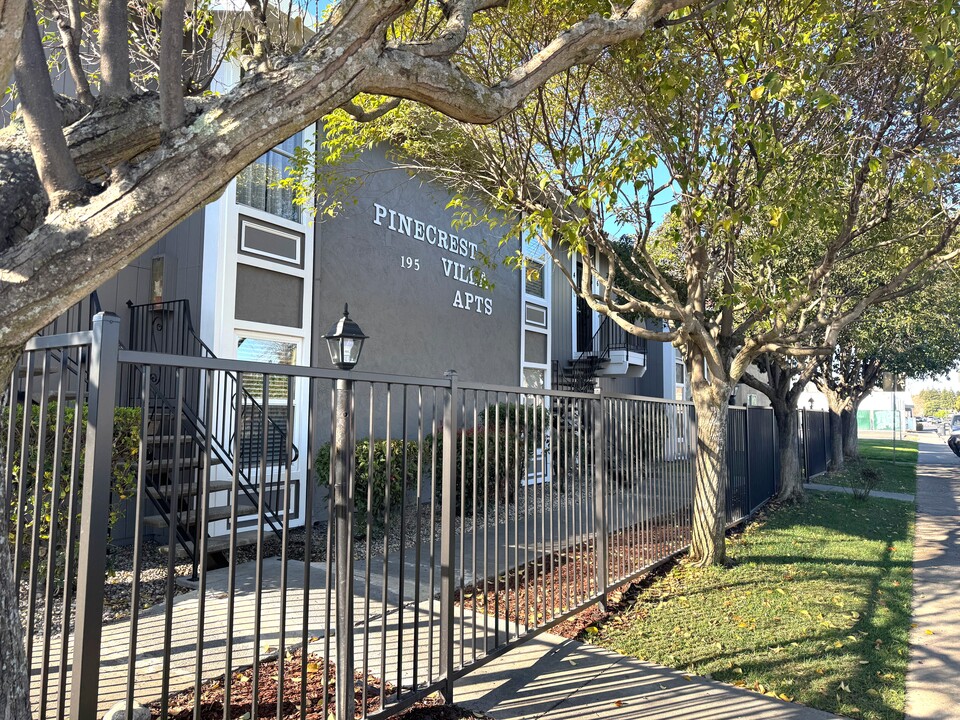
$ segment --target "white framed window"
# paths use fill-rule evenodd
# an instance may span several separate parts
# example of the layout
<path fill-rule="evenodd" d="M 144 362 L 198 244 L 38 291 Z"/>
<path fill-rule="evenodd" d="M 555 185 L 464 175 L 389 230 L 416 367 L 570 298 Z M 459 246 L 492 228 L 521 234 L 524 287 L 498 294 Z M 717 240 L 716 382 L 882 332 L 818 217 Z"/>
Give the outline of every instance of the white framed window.
<path fill-rule="evenodd" d="M 286 438 L 295 431 L 288 426 L 289 416 L 296 417 L 296 381 L 290 382 L 286 375 L 270 375 L 265 389 L 263 374 L 244 372 L 242 380 L 246 401 L 241 407 L 240 452 L 244 463 L 259 464 L 263 452 L 264 424 L 264 407 L 268 425 L 266 433 L 268 466 L 286 463 Z M 248 334 L 238 334 L 236 352 L 238 360 L 281 365 L 296 365 L 300 350 L 300 343 Z"/>
<path fill-rule="evenodd" d="M 529 257 L 525 259 L 524 288 L 526 294 L 537 298 L 546 299 L 546 269 L 544 261 L 533 259 Z"/>
<path fill-rule="evenodd" d="M 544 306 L 527 302 L 525 308 L 525 322 L 528 326 L 532 326 L 542 328 L 547 328 L 548 324 L 548 315 L 547 308 Z"/>
<path fill-rule="evenodd" d="M 298 132 L 263 155 L 242 171 L 236 178 L 236 202 L 297 223 L 301 222 L 301 208 L 294 203 L 295 194 L 293 188 L 277 186 L 278 182 L 289 176 L 292 166 L 295 149 L 303 143 L 303 132 Z"/>
<path fill-rule="evenodd" d="M 247 254 L 301 266 L 303 253 L 303 236 L 298 233 L 284 231 L 277 227 L 259 223 L 248 218 L 240 218 L 240 252 Z"/>

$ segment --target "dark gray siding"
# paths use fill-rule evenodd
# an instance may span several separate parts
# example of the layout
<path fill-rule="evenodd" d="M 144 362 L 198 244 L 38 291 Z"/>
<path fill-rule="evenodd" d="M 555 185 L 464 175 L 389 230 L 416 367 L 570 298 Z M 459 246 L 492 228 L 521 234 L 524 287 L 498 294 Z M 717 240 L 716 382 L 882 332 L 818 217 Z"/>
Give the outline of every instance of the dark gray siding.
<path fill-rule="evenodd" d="M 552 277 L 551 324 L 552 360 L 562 368 L 572 357 L 573 308 L 572 293 L 572 288 L 563 274 L 555 265 L 551 264 Z"/>
<path fill-rule="evenodd" d="M 114 312 L 123 319 L 122 339 L 126 339 L 128 313 L 126 305 L 128 300 L 135 304 L 142 304 L 151 301 L 151 264 L 154 257 L 164 255 L 168 264 L 167 277 L 164 289 L 164 300 L 188 299 L 194 324 L 199 333 L 201 288 L 202 282 L 202 257 L 204 221 L 204 213 L 202 208 L 191 215 L 163 237 L 151 248 L 120 271 L 115 277 L 98 288 L 97 293 L 104 310 Z"/>

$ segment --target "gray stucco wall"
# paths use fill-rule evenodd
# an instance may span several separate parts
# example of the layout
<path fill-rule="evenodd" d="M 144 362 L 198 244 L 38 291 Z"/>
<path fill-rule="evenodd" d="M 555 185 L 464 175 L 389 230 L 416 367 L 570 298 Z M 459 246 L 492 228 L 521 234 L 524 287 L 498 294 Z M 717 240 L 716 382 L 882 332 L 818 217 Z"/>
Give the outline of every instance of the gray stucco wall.
<path fill-rule="evenodd" d="M 478 266 L 481 251 L 499 261 L 516 251 L 516 247 L 498 247 L 499 233 L 486 227 L 454 228 L 454 211 L 446 207 L 452 196 L 446 189 L 391 166 L 382 150 L 373 150 L 349 169 L 363 179 L 350 202 L 334 217 L 316 224 L 314 311 L 315 324 L 314 363 L 322 368 L 331 366 L 325 343 L 319 337 L 341 315 L 344 303 L 349 303 L 350 313 L 368 336 L 358 370 L 440 378 L 446 370 L 456 369 L 461 380 L 516 385 L 520 374 L 520 273 L 502 265 L 484 270 L 495 286 L 490 291 L 469 283 L 471 268 Z M 450 235 L 459 238 L 451 244 Z"/>

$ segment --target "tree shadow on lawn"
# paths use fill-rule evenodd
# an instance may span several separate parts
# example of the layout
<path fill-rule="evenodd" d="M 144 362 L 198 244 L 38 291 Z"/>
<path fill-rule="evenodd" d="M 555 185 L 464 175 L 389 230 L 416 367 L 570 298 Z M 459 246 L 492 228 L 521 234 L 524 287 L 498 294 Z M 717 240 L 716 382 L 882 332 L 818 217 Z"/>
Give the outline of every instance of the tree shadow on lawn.
<path fill-rule="evenodd" d="M 911 617 L 910 540 L 914 506 L 873 498 L 865 504 L 848 496 L 825 493 L 812 495 L 805 503 L 771 512 L 758 527 L 730 543 L 735 566 L 704 585 L 680 589 L 667 587 L 666 598 L 680 594 L 707 598 L 716 591 L 734 597 L 752 590 L 760 601 L 778 587 L 794 592 L 770 609 L 768 617 L 757 617 L 752 629 L 759 637 L 745 638 L 729 650 L 702 638 L 689 665 L 722 681 L 781 693 L 822 710 L 874 720 L 903 717 L 903 691 Z M 761 574 L 764 566 L 784 566 L 783 581 Z M 640 601 L 649 602 L 651 615 L 659 601 L 655 588 L 651 598 L 645 592 Z M 809 618 L 795 629 L 785 627 L 801 616 Z M 789 607 L 795 617 L 777 624 Z M 690 613 L 700 604 L 717 599 L 690 602 Z M 783 633 L 769 643 L 769 633 Z M 633 640 L 642 651 L 643 640 Z M 747 604 L 744 609 L 761 609 Z"/>
<path fill-rule="evenodd" d="M 908 655 L 908 643 L 911 620 L 911 579 L 912 553 L 907 551 L 911 540 L 914 506 L 875 498 L 865 502 L 849 497 L 818 493 L 793 512 L 772 515 L 763 529 L 767 532 L 788 531 L 798 526 L 822 530 L 822 538 L 796 541 L 787 555 L 746 554 L 750 562 L 760 565 L 791 565 L 799 570 L 821 568 L 828 578 L 836 575 L 837 591 L 851 594 L 861 600 L 852 623 L 844 627 L 830 628 L 822 625 L 800 637 L 788 638 L 784 642 L 815 643 L 824 650 L 790 655 L 789 677 L 795 684 L 820 689 L 824 702 L 816 707 L 842 714 L 881 718 L 903 716 L 903 683 Z M 859 546 L 858 539 L 884 544 L 880 554 L 872 558 L 816 551 L 849 543 L 851 550 Z M 827 662 L 832 649 L 853 656 L 832 671 L 816 672 L 817 661 Z M 776 660 L 741 664 L 742 673 L 776 674 Z M 714 675 L 717 679 L 729 681 L 737 679 L 721 672 Z M 764 645 L 758 643 L 754 650 L 762 651 Z"/>

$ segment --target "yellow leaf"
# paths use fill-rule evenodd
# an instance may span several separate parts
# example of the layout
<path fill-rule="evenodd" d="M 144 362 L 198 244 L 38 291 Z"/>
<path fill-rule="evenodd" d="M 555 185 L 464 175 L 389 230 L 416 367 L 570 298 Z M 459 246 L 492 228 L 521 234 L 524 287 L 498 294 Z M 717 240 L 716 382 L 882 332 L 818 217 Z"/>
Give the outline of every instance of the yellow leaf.
<path fill-rule="evenodd" d="M 614 705 L 617 707 L 621 707 L 625 704 L 624 703 L 622 700 L 618 700 L 614 702 Z"/>
<path fill-rule="evenodd" d="M 308 673 L 315 673 L 319 672 L 320 668 L 318 663 L 314 662 L 310 662 L 306 664 L 306 669 Z"/>
<path fill-rule="evenodd" d="M 593 626 L 589 626 L 585 629 L 588 634 L 595 635 L 599 633 L 599 629 L 597 627 Z"/>
<path fill-rule="evenodd" d="M 750 92 L 751 98 L 756 101 L 761 99 L 766 89 L 764 85 L 759 85 Z"/>
<path fill-rule="evenodd" d="M 793 697 L 788 695 L 784 693 L 779 693 L 778 697 L 786 702 L 791 702 L 793 701 Z"/>
<path fill-rule="evenodd" d="M 933 630 L 927 629 L 925 632 L 925 634 L 929 635 L 933 635 L 935 634 Z"/>
<path fill-rule="evenodd" d="M 692 682 L 692 679 L 690 675 L 683 675 L 682 678 L 689 682 Z"/>

